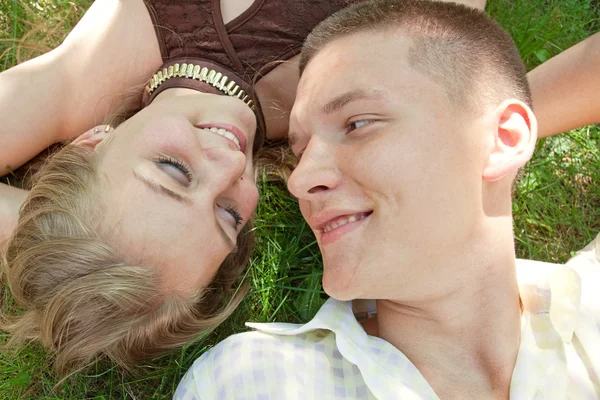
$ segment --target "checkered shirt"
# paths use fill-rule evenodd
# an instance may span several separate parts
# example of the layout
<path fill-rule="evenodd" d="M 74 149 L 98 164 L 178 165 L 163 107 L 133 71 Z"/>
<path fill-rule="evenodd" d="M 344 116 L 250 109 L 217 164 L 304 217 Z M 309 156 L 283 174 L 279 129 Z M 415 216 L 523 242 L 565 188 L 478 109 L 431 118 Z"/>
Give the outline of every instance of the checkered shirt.
<path fill-rule="evenodd" d="M 418 370 L 405 355 L 386 341 L 366 334 L 354 316 L 350 303 L 329 299 L 311 321 L 304 325 L 280 323 L 262 324 L 248 323 L 255 331 L 233 335 L 207 352 L 194 363 L 179 385 L 174 397 L 178 400 L 221 399 L 291 400 L 298 399 L 439 399 L 436 394 Z M 522 260 L 516 262 L 523 307 L 521 341 L 510 389 L 510 398 L 515 400 L 544 399 L 600 400 L 600 265 L 596 258 L 581 254 L 567 266 Z"/>

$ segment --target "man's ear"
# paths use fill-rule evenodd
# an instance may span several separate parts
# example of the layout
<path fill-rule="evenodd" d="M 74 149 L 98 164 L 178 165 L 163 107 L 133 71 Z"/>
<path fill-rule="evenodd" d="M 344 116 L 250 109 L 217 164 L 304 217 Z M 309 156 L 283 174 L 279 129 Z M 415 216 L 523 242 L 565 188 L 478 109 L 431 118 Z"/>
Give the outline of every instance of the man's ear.
<path fill-rule="evenodd" d="M 109 135 L 109 134 L 115 130 L 109 125 L 100 125 L 93 128 L 82 134 L 75 139 L 70 143 L 72 145 L 90 148 L 93 149 Z"/>
<path fill-rule="evenodd" d="M 530 107 L 518 100 L 513 99 L 505 101 L 495 109 L 494 116 L 498 122 L 492 150 L 489 155 L 482 175 L 483 179 L 490 182 L 499 180 L 508 175 L 514 173 L 530 159 L 534 151 L 537 137 L 537 121 Z"/>

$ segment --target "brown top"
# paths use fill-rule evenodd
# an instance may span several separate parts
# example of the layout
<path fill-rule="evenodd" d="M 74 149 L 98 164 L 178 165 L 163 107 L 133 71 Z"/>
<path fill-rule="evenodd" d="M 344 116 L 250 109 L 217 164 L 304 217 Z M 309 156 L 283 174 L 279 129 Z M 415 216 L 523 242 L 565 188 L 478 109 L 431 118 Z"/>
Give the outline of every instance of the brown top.
<path fill-rule="evenodd" d="M 147 6 L 154 24 L 164 63 L 160 70 L 176 63 L 192 63 L 210 67 L 234 80 L 259 105 L 258 100 L 252 90 L 252 85 L 278 65 L 275 61 L 286 60 L 298 54 L 306 37 L 317 24 L 328 16 L 356 0 L 257 0 L 240 15 L 228 23 L 224 25 L 219 0 L 145 0 Z M 148 105 L 158 93 L 169 87 L 185 87 L 219 94 L 223 94 L 200 81 L 184 78 L 170 78 L 143 100 Z M 265 126 L 259 111 L 259 125 Z"/>

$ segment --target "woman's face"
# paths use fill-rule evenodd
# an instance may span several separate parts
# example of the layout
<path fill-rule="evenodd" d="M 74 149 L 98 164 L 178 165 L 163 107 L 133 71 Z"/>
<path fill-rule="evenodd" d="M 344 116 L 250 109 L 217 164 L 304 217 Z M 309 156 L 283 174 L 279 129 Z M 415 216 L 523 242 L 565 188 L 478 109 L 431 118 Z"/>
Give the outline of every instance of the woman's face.
<path fill-rule="evenodd" d="M 187 89 L 170 89 L 163 92 L 147 107 L 118 127 L 111 141 L 99 147 L 100 158 L 99 171 L 102 181 L 108 231 L 113 235 L 113 241 L 127 261 L 135 265 L 151 265 L 157 268 L 166 290 L 173 292 L 190 293 L 208 284 L 228 254 L 235 251 L 237 235 L 252 215 L 257 205 L 258 194 L 254 179 L 252 151 L 256 122 L 253 112 L 240 100 L 226 96 L 207 94 Z"/>

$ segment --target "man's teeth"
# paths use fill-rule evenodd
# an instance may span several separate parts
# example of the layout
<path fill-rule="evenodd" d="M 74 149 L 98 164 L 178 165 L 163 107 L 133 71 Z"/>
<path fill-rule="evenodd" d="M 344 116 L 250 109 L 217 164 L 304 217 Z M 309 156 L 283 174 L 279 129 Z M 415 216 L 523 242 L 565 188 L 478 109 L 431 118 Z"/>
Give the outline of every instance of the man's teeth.
<path fill-rule="evenodd" d="M 367 215 L 367 213 L 361 213 L 350 216 L 346 216 L 338 218 L 324 226 L 323 232 L 329 232 L 344 225 L 364 219 Z"/>
<path fill-rule="evenodd" d="M 204 130 L 216 133 L 220 135 L 233 141 L 237 146 L 240 151 L 241 151 L 241 146 L 239 141 L 236 136 L 232 133 L 226 130 L 221 128 L 212 127 L 210 128 L 203 128 Z"/>

